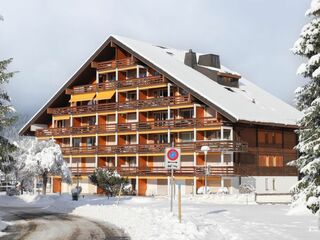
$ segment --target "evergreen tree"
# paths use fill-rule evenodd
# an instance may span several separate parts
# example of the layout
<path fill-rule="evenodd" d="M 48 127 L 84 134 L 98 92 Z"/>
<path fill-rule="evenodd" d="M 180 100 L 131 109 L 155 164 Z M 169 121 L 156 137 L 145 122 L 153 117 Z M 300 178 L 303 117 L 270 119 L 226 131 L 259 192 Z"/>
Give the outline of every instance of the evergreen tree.
<path fill-rule="evenodd" d="M 128 185 L 128 180 L 120 176 L 116 171 L 117 170 L 109 169 L 97 168 L 93 174 L 89 175 L 89 180 L 95 185 L 105 192 L 108 196 L 114 196 L 119 193 L 120 189 L 122 191 L 127 183 Z"/>
<path fill-rule="evenodd" d="M 10 104 L 10 98 L 7 93 L 3 88 L 4 84 L 9 82 L 9 79 L 13 77 L 14 73 L 7 70 L 8 65 L 12 62 L 12 58 L 0 61 L 0 170 L 6 174 L 11 168 L 13 163 L 13 159 L 11 155 L 10 156 L 11 152 L 15 150 L 15 148 L 3 135 L 3 131 L 15 121 L 15 117 L 13 116 L 14 108 Z M 4 19 L 2 17 L 0 14 L 0 21 Z"/>
<path fill-rule="evenodd" d="M 297 167 L 301 176 L 301 180 L 293 187 L 294 197 L 294 205 L 303 202 L 314 214 L 319 210 L 320 200 L 320 0 L 312 0 L 310 9 L 307 10 L 306 15 L 310 18 L 310 22 L 303 27 L 299 38 L 294 45 L 292 50 L 294 54 L 302 56 L 305 60 L 298 69 L 297 73 L 307 79 L 307 83 L 302 87 L 296 90 L 296 96 L 298 107 L 303 113 L 303 117 L 298 121 L 299 129 L 297 132 L 299 137 L 299 141 L 297 148 L 301 154 L 299 158 L 291 163 L 293 165 Z"/>

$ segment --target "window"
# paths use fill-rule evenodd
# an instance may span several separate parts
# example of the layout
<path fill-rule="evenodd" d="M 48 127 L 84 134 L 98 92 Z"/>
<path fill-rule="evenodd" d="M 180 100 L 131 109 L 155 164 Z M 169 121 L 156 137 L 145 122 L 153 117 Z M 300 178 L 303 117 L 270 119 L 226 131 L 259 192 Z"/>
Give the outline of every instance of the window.
<path fill-rule="evenodd" d="M 188 119 L 193 118 L 194 113 L 193 109 L 181 109 L 180 112 L 180 116 L 185 119 Z"/>
<path fill-rule="evenodd" d="M 137 121 L 137 115 L 134 111 L 134 113 L 127 113 L 126 118 L 127 122 L 133 122 Z"/>
<path fill-rule="evenodd" d="M 188 95 L 188 92 L 185 90 L 181 88 L 180 89 L 180 94 L 184 96 L 184 95 Z"/>
<path fill-rule="evenodd" d="M 96 117 L 88 117 L 87 121 L 88 125 L 90 125 L 91 126 L 96 124 Z"/>
<path fill-rule="evenodd" d="M 168 112 L 166 111 L 162 111 L 164 112 L 156 112 L 153 114 L 154 120 L 154 121 L 158 121 L 167 120 L 168 118 Z"/>
<path fill-rule="evenodd" d="M 79 138 L 73 138 L 73 147 L 80 147 L 81 139 Z"/>
<path fill-rule="evenodd" d="M 96 117 L 94 116 L 90 117 L 83 117 L 81 120 L 82 126 L 87 126 L 87 125 L 91 126 L 96 124 Z"/>
<path fill-rule="evenodd" d="M 135 70 L 129 70 L 127 71 L 126 72 L 126 78 L 129 79 L 136 78 L 137 75 Z"/>
<path fill-rule="evenodd" d="M 63 138 L 61 144 L 62 147 L 69 147 L 70 145 L 70 139 L 68 138 Z"/>
<path fill-rule="evenodd" d="M 114 165 L 114 158 L 112 157 L 107 157 L 106 160 L 106 166 L 109 167 L 113 167 Z"/>
<path fill-rule="evenodd" d="M 86 140 L 86 145 L 89 146 L 94 146 L 95 144 L 95 137 L 88 137 Z"/>
<path fill-rule="evenodd" d="M 137 141 L 136 135 L 127 135 L 126 138 L 126 143 L 129 144 L 137 144 L 137 143 L 136 139 Z"/>
<path fill-rule="evenodd" d="M 106 139 L 106 145 L 114 145 L 116 141 L 115 138 L 115 136 L 107 136 Z"/>
<path fill-rule="evenodd" d="M 136 165 L 136 158 L 134 157 L 127 157 L 126 160 L 127 164 L 125 164 L 130 166 L 128 167 L 135 167 Z"/>
<path fill-rule="evenodd" d="M 192 142 L 193 140 L 193 132 L 182 132 L 184 133 L 180 133 L 180 138 L 182 142 Z"/>
<path fill-rule="evenodd" d="M 281 132 L 273 131 L 259 130 L 258 135 L 258 140 L 259 144 L 274 144 L 281 145 L 282 143 L 282 134 Z"/>
<path fill-rule="evenodd" d="M 269 190 L 268 185 L 268 178 L 265 178 L 265 190 L 268 191 Z"/>
<path fill-rule="evenodd" d="M 115 73 L 108 73 L 107 76 L 107 80 L 110 81 L 116 81 L 116 77 Z"/>
<path fill-rule="evenodd" d="M 140 69 L 139 72 L 139 78 L 143 78 L 147 76 L 147 73 L 145 69 Z"/>
<path fill-rule="evenodd" d="M 157 144 L 161 144 L 168 143 L 168 135 L 166 134 L 159 134 L 155 136 L 155 141 L 153 141 Z"/>
<path fill-rule="evenodd" d="M 264 167 L 283 167 L 283 156 L 277 155 L 259 155 L 259 166 Z"/>
<path fill-rule="evenodd" d="M 98 78 L 100 83 L 103 82 L 105 82 L 107 78 L 107 75 L 105 74 L 99 74 Z"/>
<path fill-rule="evenodd" d="M 217 117 L 217 113 L 216 110 L 215 110 L 211 108 L 206 108 L 205 115 L 205 117 L 211 117 L 216 118 Z"/>
<path fill-rule="evenodd" d="M 112 123 L 116 122 L 115 119 L 115 115 L 114 114 L 112 115 L 107 115 L 106 118 L 106 122 L 108 123 Z"/>
<path fill-rule="evenodd" d="M 132 101 L 137 100 L 137 96 L 136 91 L 129 91 L 131 92 L 127 92 L 126 100 L 128 101 Z"/>
<path fill-rule="evenodd" d="M 154 97 L 157 98 L 167 97 L 168 96 L 168 92 L 167 89 L 157 89 L 159 90 L 154 90 L 153 94 L 154 92 Z"/>
<path fill-rule="evenodd" d="M 64 120 L 58 120 L 57 123 L 57 128 L 65 128 L 66 126 L 66 121 Z"/>
<path fill-rule="evenodd" d="M 219 130 L 215 130 L 211 131 L 207 131 L 206 134 L 207 140 L 220 140 L 221 138 L 221 131 Z"/>
<path fill-rule="evenodd" d="M 272 183 L 273 191 L 277 190 L 276 189 L 276 179 L 274 178 L 272 179 Z"/>
<path fill-rule="evenodd" d="M 223 139 L 226 140 L 232 140 L 231 137 L 231 129 L 223 129 Z"/>

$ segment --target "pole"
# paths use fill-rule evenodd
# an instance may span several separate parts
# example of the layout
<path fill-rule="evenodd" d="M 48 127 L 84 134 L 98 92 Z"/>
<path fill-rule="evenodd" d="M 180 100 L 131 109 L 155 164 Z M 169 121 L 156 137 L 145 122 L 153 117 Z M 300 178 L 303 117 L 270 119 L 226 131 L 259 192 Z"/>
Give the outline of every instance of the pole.
<path fill-rule="evenodd" d="M 170 207 L 170 212 L 173 212 L 173 199 L 174 191 L 173 187 L 174 183 L 173 178 L 173 169 L 171 169 L 171 194 L 170 198 L 171 196 Z"/>
<path fill-rule="evenodd" d="M 181 184 L 179 184 L 178 187 L 178 211 L 179 223 L 183 222 L 182 221 L 182 216 L 181 201 Z"/>
<path fill-rule="evenodd" d="M 205 152 L 205 193 L 207 196 L 207 152 Z"/>
<path fill-rule="evenodd" d="M 79 159 L 77 162 L 77 191 L 79 188 Z"/>

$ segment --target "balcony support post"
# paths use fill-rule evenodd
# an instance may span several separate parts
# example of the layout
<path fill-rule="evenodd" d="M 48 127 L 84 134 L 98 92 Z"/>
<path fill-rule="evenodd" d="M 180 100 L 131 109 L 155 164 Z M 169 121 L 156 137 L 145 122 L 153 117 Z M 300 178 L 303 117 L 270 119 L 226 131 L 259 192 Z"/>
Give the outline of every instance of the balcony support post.
<path fill-rule="evenodd" d="M 221 165 L 225 164 L 224 163 L 224 152 L 221 152 Z"/>
<path fill-rule="evenodd" d="M 115 80 L 118 81 L 119 80 L 118 77 L 118 66 L 115 70 Z"/>

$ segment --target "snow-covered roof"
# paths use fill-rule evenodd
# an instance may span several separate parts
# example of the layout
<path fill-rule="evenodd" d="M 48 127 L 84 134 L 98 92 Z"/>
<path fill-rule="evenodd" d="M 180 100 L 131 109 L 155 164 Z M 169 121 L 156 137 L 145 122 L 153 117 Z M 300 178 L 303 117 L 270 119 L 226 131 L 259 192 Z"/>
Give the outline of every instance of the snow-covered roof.
<path fill-rule="evenodd" d="M 297 120 L 301 117 L 301 112 L 295 108 L 260 88 L 251 82 L 243 78 L 239 79 L 239 88 L 223 86 L 212 80 L 206 76 L 192 68 L 184 64 L 184 58 L 186 51 L 173 49 L 159 46 L 121 36 L 113 35 L 112 37 L 142 57 L 146 59 L 186 86 L 190 89 L 230 115 L 238 121 L 246 121 L 258 123 L 270 123 L 288 125 L 296 125 Z M 238 74 L 222 66 L 220 71 L 228 73 Z M 202 55 L 197 53 L 197 56 Z"/>
<path fill-rule="evenodd" d="M 297 121 L 303 114 L 293 107 L 258 87 L 251 82 L 243 78 L 239 78 L 239 88 L 229 87 L 221 85 L 194 69 L 184 64 L 184 58 L 187 51 L 174 49 L 156 45 L 116 35 L 111 35 L 77 71 L 31 119 L 25 125 L 18 133 L 25 134 L 32 124 L 39 122 L 38 119 L 43 117 L 46 113 L 47 108 L 64 95 L 65 89 L 72 85 L 85 69 L 89 67 L 91 63 L 111 41 L 115 42 L 131 52 L 139 59 L 152 65 L 160 70 L 177 83 L 187 88 L 197 97 L 205 103 L 212 106 L 234 121 L 244 121 L 254 123 L 296 126 Z M 223 73 L 229 73 L 240 76 L 240 74 L 229 69 L 223 66 L 219 69 L 217 68 L 199 65 L 200 66 Z M 202 54 L 197 52 L 197 59 Z"/>

